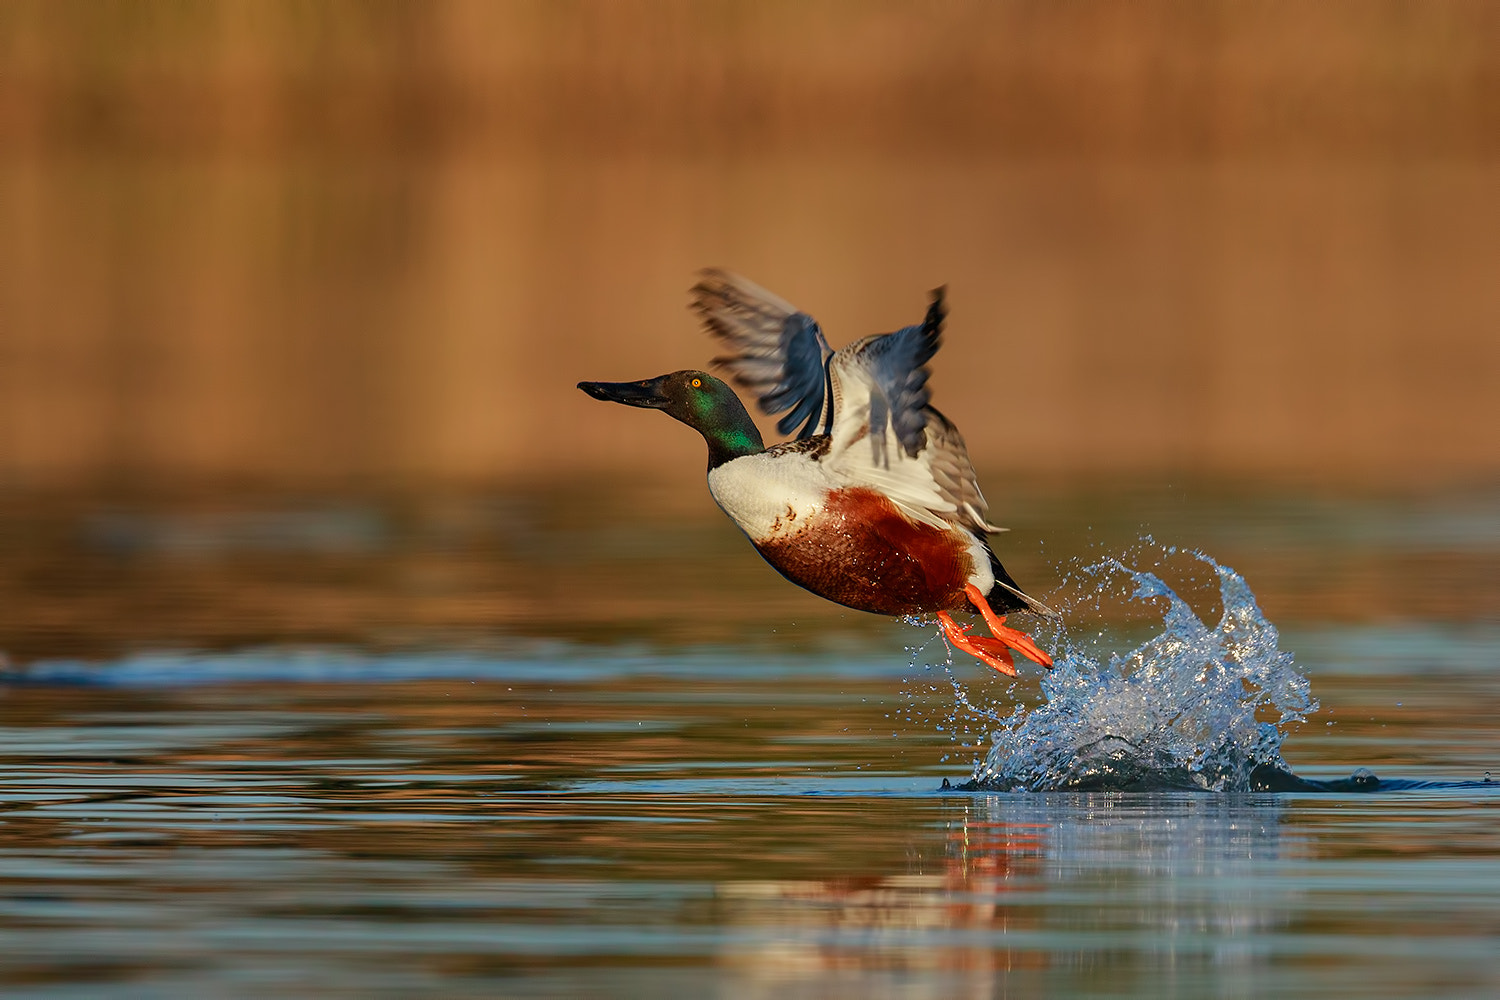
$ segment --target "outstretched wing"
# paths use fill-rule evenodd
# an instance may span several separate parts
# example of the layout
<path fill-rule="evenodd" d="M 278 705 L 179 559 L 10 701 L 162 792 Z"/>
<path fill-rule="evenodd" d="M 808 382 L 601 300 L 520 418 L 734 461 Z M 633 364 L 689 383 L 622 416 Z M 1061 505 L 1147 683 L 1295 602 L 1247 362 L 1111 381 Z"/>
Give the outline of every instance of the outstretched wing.
<path fill-rule="evenodd" d="M 699 281 L 692 289 L 692 308 L 700 314 L 707 329 L 725 344 L 731 353 L 715 358 L 712 364 L 726 371 L 734 382 L 755 394 L 762 410 L 770 415 L 786 412 L 776 425 L 781 434 L 790 434 L 800 423 L 796 438 L 807 438 L 816 433 L 828 433 L 830 422 L 826 363 L 833 353 L 815 320 L 786 301 L 738 275 L 715 269 L 702 270 Z"/>
<path fill-rule="evenodd" d="M 933 299 L 923 323 L 886 334 L 869 336 L 839 351 L 828 368 L 835 386 L 834 405 L 836 416 L 833 447 L 838 450 L 841 428 L 853 437 L 860 432 L 851 417 L 867 412 L 872 463 L 887 466 L 888 431 L 908 458 L 915 458 L 926 443 L 927 407 L 931 395 L 926 388 L 929 375 L 926 364 L 939 348 L 946 311 L 943 288 L 933 291 Z"/>
<path fill-rule="evenodd" d="M 834 413 L 831 442 L 827 460 L 845 480 L 876 486 L 914 520 L 941 528 L 956 523 L 979 535 L 1000 530 L 987 522 L 987 506 L 958 429 L 929 403 L 927 363 L 939 348 L 946 311 L 944 288 L 935 290 L 924 323 L 887 334 L 868 337 L 837 352 L 829 365 Z"/>

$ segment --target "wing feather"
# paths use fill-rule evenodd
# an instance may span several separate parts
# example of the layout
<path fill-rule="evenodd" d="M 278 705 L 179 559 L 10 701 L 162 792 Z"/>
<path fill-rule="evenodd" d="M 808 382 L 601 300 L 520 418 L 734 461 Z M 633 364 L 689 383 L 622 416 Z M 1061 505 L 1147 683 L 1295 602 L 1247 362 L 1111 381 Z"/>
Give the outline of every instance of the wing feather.
<path fill-rule="evenodd" d="M 714 359 L 713 365 L 727 372 L 734 382 L 754 393 L 762 411 L 770 415 L 785 413 L 776 426 L 783 435 L 797 429 L 796 438 L 808 438 L 829 424 L 825 366 L 833 353 L 815 319 L 779 297 L 739 275 L 715 269 L 701 271 L 698 283 L 692 288 L 692 308 L 700 315 L 707 330 L 728 348 L 729 353 Z"/>
<path fill-rule="evenodd" d="M 692 304 L 707 328 L 729 351 L 713 361 L 737 383 L 755 394 L 764 413 L 785 415 L 777 425 L 783 434 L 799 426 L 798 440 L 823 432 L 831 437 L 826 460 L 842 481 L 870 486 L 886 494 L 913 521 L 943 528 L 955 523 L 979 535 L 1001 530 L 987 522 L 988 509 L 958 429 L 930 404 L 928 363 L 940 346 L 947 311 L 944 288 L 936 289 L 922 323 L 860 340 L 833 353 L 816 321 L 779 296 L 736 274 L 711 268 L 700 273 Z"/>

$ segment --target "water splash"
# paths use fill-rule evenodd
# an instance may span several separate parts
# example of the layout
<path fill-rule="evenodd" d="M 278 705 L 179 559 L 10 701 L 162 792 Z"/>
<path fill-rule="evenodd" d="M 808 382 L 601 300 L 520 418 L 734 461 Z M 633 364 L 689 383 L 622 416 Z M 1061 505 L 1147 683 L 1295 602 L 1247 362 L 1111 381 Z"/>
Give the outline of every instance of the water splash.
<path fill-rule="evenodd" d="M 1117 789 L 1183 789 L 1233 791 L 1258 787 L 1251 774 L 1290 773 L 1280 754 L 1286 726 L 1317 710 L 1306 679 L 1296 671 L 1291 656 L 1278 648 L 1278 632 L 1262 613 L 1242 576 L 1201 553 L 1188 553 L 1215 572 L 1224 611 L 1211 629 L 1159 575 L 1112 558 L 1085 568 L 1082 574 L 1100 579 L 1099 591 L 1120 578 L 1133 587 L 1132 601 L 1166 604 L 1160 631 L 1132 650 L 1106 657 L 1067 642 L 1040 686 L 1045 703 L 1032 709 L 1018 707 L 993 731 L 991 751 L 974 769 L 973 787 L 996 790 Z"/>

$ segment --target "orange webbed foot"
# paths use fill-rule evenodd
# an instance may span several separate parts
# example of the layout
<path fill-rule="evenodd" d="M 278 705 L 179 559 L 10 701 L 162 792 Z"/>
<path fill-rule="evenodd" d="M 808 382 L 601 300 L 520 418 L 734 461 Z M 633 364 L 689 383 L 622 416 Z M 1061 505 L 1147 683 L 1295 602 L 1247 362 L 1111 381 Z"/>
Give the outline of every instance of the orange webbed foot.
<path fill-rule="evenodd" d="M 969 599 L 979 610 L 996 639 L 1005 645 L 1049 669 L 1053 666 L 1053 659 L 1038 647 L 1032 638 L 1022 631 L 1010 628 L 1004 624 L 1005 618 L 996 614 L 990 607 L 983 594 L 972 583 L 965 586 L 965 592 Z"/>
<path fill-rule="evenodd" d="M 971 636 L 960 627 L 947 612 L 938 612 L 937 617 L 947 639 L 952 646 L 976 657 L 1001 673 L 1010 676 L 1017 676 L 1013 659 L 1007 647 L 1002 641 L 990 638 Z"/>

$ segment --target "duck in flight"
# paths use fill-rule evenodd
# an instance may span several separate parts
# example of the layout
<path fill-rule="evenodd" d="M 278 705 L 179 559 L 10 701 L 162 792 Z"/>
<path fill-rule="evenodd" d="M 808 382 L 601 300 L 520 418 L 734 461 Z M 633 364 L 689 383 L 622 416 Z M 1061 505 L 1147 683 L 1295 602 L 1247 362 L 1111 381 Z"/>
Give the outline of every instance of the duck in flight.
<path fill-rule="evenodd" d="M 712 497 L 774 569 L 803 588 L 846 607 L 895 617 L 935 612 L 948 642 L 1005 674 L 1016 675 L 1012 651 L 1050 668 L 1053 660 L 1025 633 L 1004 625 L 1004 614 L 1017 609 L 1055 616 L 1050 608 L 1023 592 L 1002 566 L 988 542 L 987 507 L 958 429 L 929 403 L 927 364 L 939 346 L 946 313 L 944 289 L 936 289 L 922 324 L 863 338 L 834 352 L 813 317 L 744 278 L 719 270 L 705 270 L 692 290 L 692 307 L 727 351 L 713 364 L 754 395 L 764 413 L 782 416 L 776 429 L 795 438 L 768 448 L 738 395 L 727 383 L 703 371 L 683 370 L 636 382 L 580 382 L 577 387 L 596 399 L 661 410 L 701 433 L 708 445 L 708 485 Z M 950 612 L 980 613 L 992 636 L 970 635 L 954 621 Z"/>

